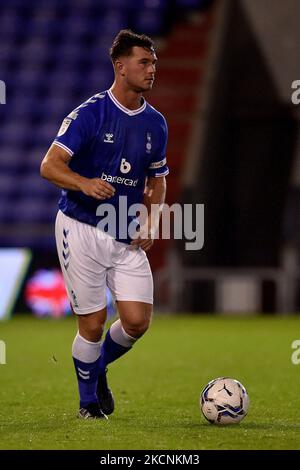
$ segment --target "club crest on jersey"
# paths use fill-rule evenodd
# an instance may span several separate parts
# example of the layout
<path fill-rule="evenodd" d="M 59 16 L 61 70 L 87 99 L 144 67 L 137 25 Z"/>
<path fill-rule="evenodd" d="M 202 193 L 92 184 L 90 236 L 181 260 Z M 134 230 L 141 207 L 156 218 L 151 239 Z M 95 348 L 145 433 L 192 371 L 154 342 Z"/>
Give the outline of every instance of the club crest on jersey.
<path fill-rule="evenodd" d="M 105 133 L 105 135 L 104 142 L 107 143 L 114 143 L 113 137 L 113 133 Z"/>
<path fill-rule="evenodd" d="M 147 132 L 146 148 L 146 153 L 150 153 L 152 148 L 152 144 L 151 133 L 149 132 Z"/>

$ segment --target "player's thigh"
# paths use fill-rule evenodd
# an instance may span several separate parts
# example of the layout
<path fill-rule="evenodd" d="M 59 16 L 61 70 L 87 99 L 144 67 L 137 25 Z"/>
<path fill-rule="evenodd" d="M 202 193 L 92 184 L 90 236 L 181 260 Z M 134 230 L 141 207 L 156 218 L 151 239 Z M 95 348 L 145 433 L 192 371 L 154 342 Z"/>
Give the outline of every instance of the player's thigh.
<path fill-rule="evenodd" d="M 148 259 L 143 249 L 133 250 L 129 247 L 123 250 L 111 269 L 110 268 L 107 274 L 107 283 L 113 295 L 114 299 L 119 302 L 128 301 L 132 301 L 140 303 L 153 304 L 153 281 L 152 274 Z"/>
<path fill-rule="evenodd" d="M 153 307 L 152 304 L 142 302 L 130 301 L 117 301 L 118 310 L 122 325 L 126 332 L 128 334 L 133 337 L 140 337 L 146 332 L 150 325 L 153 311 Z"/>
<path fill-rule="evenodd" d="M 79 315 L 95 313 L 100 311 L 106 307 L 106 267 L 101 264 L 101 245 L 94 239 L 96 235 L 95 228 L 79 222 L 66 216 L 60 211 L 57 216 L 55 230 L 58 255 L 69 299 L 74 312 Z"/>

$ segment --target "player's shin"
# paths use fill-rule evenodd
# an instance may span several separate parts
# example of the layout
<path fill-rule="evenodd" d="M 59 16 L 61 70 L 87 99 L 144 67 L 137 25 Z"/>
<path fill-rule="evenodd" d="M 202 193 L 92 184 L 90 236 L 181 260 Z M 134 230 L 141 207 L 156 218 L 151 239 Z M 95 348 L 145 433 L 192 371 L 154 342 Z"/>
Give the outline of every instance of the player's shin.
<path fill-rule="evenodd" d="M 80 407 L 83 408 L 92 403 L 97 403 L 98 401 L 96 393 L 99 371 L 100 341 L 96 343 L 86 340 L 78 332 L 73 342 L 72 353 L 73 359 L 77 377 L 80 400 Z"/>
<path fill-rule="evenodd" d="M 107 331 L 105 339 L 101 347 L 101 351 L 99 363 L 100 363 L 100 373 L 104 373 L 107 365 L 113 362 L 120 357 L 129 351 L 138 338 L 134 338 L 126 333 L 119 318 L 117 321 L 113 323 L 108 331 Z"/>

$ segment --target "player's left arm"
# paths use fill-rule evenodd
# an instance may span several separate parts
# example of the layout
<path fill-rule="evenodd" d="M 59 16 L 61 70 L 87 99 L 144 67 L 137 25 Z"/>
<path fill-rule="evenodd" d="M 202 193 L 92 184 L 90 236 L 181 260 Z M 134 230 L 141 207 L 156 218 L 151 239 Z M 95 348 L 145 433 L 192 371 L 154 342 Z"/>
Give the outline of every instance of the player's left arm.
<path fill-rule="evenodd" d="M 158 230 L 160 217 L 165 199 L 166 191 L 166 179 L 164 175 L 160 177 L 148 177 L 147 180 L 144 193 L 143 203 L 147 210 L 146 220 L 141 221 L 141 229 L 139 238 L 131 242 L 132 245 L 140 246 L 144 251 L 148 251 L 153 246 L 156 231 Z"/>
<path fill-rule="evenodd" d="M 140 228 L 139 237 L 133 241 L 131 243 L 140 247 L 146 251 L 152 247 L 156 233 L 159 228 L 159 222 L 165 199 L 166 191 L 166 181 L 165 177 L 169 172 L 167 164 L 166 153 L 168 134 L 168 130 L 166 120 L 162 115 L 157 115 L 157 131 L 155 135 L 157 139 L 157 145 L 150 160 L 147 172 L 147 177 L 143 201 L 144 206 L 147 210 L 143 210 L 144 214 L 140 214 Z M 150 151 L 152 146 L 151 139 L 151 133 L 149 133 L 150 145 Z"/>

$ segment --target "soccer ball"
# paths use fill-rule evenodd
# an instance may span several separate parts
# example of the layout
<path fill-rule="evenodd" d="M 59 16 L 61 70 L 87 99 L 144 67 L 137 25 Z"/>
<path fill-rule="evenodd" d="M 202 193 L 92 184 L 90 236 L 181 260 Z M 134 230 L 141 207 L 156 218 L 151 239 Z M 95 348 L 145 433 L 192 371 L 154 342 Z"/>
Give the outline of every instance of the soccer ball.
<path fill-rule="evenodd" d="M 249 404 L 249 397 L 245 388 L 238 380 L 226 377 L 216 378 L 208 383 L 200 395 L 200 408 L 205 418 L 211 423 L 220 425 L 235 424 L 240 422 L 247 415 Z"/>

